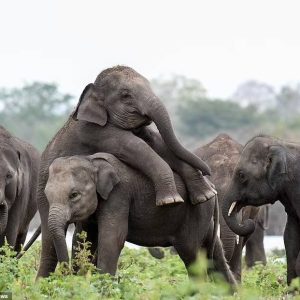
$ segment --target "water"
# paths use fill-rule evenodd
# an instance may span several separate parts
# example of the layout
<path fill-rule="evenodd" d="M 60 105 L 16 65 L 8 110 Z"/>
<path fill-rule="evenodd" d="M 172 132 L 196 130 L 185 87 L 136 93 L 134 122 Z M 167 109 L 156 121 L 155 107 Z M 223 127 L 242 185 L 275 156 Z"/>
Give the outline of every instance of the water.
<path fill-rule="evenodd" d="M 282 236 L 265 236 L 264 239 L 264 244 L 265 250 L 266 252 L 270 252 L 275 249 L 282 250 L 280 249 L 284 249 L 284 245 L 283 238 Z M 67 244 L 69 249 L 71 248 L 73 232 L 74 232 L 74 228 L 73 228 L 67 232 Z M 140 248 L 139 246 L 129 243 L 126 242 L 126 246 L 127 246 L 130 248 Z M 30 231 L 27 236 L 26 242 L 28 241 L 34 232 L 32 231 Z M 42 239 L 41 238 L 41 236 L 39 236 L 38 240 Z"/>

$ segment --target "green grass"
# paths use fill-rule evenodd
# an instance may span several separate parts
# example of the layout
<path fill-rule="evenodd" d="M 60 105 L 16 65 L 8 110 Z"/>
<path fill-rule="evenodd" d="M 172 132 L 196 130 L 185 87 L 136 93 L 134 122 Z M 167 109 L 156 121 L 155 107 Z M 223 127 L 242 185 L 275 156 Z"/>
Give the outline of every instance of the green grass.
<path fill-rule="evenodd" d="M 194 279 L 189 280 L 184 266 L 177 255 L 172 255 L 167 251 L 164 259 L 157 260 L 150 256 L 146 249 L 137 250 L 125 248 L 122 253 L 119 263 L 119 270 L 117 276 L 102 275 L 87 261 L 90 254 L 87 243 L 82 242 L 81 250 L 75 262 L 79 268 L 78 275 L 71 275 L 69 270 L 61 266 L 50 277 L 34 282 L 39 262 L 40 248 L 40 243 L 36 243 L 19 261 L 14 258 L 14 254 L 7 245 L 2 248 L 6 255 L 0 257 L 0 291 L 12 291 L 14 299 L 121 299 L 197 299 L 293 299 L 297 299 L 298 293 L 290 294 L 285 283 L 286 273 L 285 263 L 278 261 L 273 257 L 269 257 L 267 266 L 258 265 L 250 270 L 243 270 L 243 283 L 234 294 L 220 276 L 213 276 L 214 280 L 209 280 L 206 274 L 207 261 L 200 255 L 198 261 L 193 267 Z M 297 282 L 294 282 L 295 289 L 300 286 Z"/>

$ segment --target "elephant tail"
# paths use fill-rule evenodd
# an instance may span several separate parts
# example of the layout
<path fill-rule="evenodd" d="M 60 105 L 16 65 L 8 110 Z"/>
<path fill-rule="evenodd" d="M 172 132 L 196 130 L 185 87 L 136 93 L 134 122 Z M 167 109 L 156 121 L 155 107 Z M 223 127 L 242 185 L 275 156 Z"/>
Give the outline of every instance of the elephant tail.
<path fill-rule="evenodd" d="M 219 196 L 215 195 L 215 203 L 213 219 L 213 233 L 212 244 L 210 249 L 209 256 L 211 258 L 213 258 L 214 250 L 217 238 L 218 238 L 219 224 L 219 208 L 218 197 Z"/>
<path fill-rule="evenodd" d="M 19 259 L 24 255 L 26 251 L 30 248 L 35 241 L 37 239 L 41 232 L 41 225 L 39 225 L 39 226 L 36 230 L 31 238 L 28 242 L 23 248 L 22 251 L 17 254 L 16 258 Z"/>

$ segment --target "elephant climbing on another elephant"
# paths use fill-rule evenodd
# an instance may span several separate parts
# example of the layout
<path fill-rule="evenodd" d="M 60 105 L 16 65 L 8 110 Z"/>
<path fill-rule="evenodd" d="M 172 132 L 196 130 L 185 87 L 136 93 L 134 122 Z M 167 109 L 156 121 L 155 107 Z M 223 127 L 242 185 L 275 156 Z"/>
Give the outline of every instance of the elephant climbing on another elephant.
<path fill-rule="evenodd" d="M 244 207 L 238 218 L 245 219 L 251 218 L 258 224 L 257 229 L 252 239 L 250 238 L 248 247 L 246 241 L 249 237 L 242 237 L 238 239 L 236 235 L 227 225 L 222 215 L 220 217 L 220 236 L 224 249 L 226 258 L 237 279 L 240 280 L 241 276 L 241 267 L 242 251 L 246 242 L 246 260 L 248 266 L 252 266 L 256 262 L 261 261 L 262 263 L 266 263 L 266 259 L 263 242 L 263 232 L 260 225 L 264 222 L 265 207 L 260 208 L 250 207 Z M 219 203 L 220 207 L 222 206 L 223 198 L 234 171 L 242 150 L 242 145 L 226 134 L 219 134 L 214 140 L 207 144 L 196 149 L 194 153 L 203 159 L 211 167 L 212 173 L 211 180 L 215 187 L 218 193 Z M 163 258 L 163 251 L 159 249 L 151 249 L 150 247 L 149 251 L 155 258 Z"/>
<path fill-rule="evenodd" d="M 251 139 L 244 147 L 223 201 L 223 216 L 229 227 L 238 234 L 243 236 L 251 234 L 255 230 L 255 225 L 250 218 L 241 222 L 237 217 L 238 212 L 244 207 L 249 205 L 256 206 L 260 206 L 268 203 L 272 204 L 278 200 L 284 205 L 288 217 L 284 234 L 284 238 L 287 260 L 287 281 L 289 285 L 294 277 L 300 277 L 300 232 L 299 228 L 300 216 L 300 207 L 299 203 L 300 187 L 300 145 L 295 143 L 288 142 L 272 137 L 265 135 L 260 135 Z"/>
<path fill-rule="evenodd" d="M 21 246 L 25 241 L 30 222 L 37 210 L 36 197 L 36 191 L 38 176 L 39 161 L 40 159 L 38 151 L 34 147 L 23 141 L 11 135 L 4 127 L 0 126 L 0 246 L 4 246 L 5 238 L 10 246 L 11 245 L 17 253 L 21 250 Z"/>
<path fill-rule="evenodd" d="M 41 262 L 39 267 L 38 276 L 47 276 L 55 269 L 57 262 L 56 253 L 65 253 L 58 249 L 62 247 L 58 242 L 54 244 L 50 237 L 48 225 L 49 205 L 44 192 L 45 186 L 48 179 L 48 169 L 54 159 L 62 156 L 83 155 L 88 155 L 98 152 L 106 152 L 115 155 L 118 159 L 139 170 L 149 178 L 154 186 L 157 205 L 171 204 L 176 202 L 181 203 L 183 200 L 176 190 L 172 169 L 180 175 L 186 184 L 190 201 L 195 204 L 204 202 L 214 197 L 216 192 L 202 176 L 210 173 L 209 167 L 198 157 L 186 150 L 178 141 L 174 133 L 169 116 L 164 106 L 152 90 L 147 79 L 129 67 L 118 66 L 102 71 L 97 77 L 94 84 L 90 84 L 84 89 L 77 106 L 66 123 L 59 131 L 48 145 L 42 155 L 37 196 L 38 208 L 41 216 L 42 244 Z M 147 126 L 151 121 L 155 123 L 160 133 L 152 132 Z M 57 259 L 62 260 L 62 256 Z M 60 234 L 64 234 L 63 230 Z"/>
<path fill-rule="evenodd" d="M 218 205 L 214 200 L 195 206 L 188 201 L 177 205 L 160 208 L 155 205 L 155 191 L 151 181 L 138 171 L 124 164 L 111 154 L 103 153 L 98 153 L 88 156 L 74 156 L 55 159 L 49 169 L 49 177 L 45 190 L 50 208 L 48 218 L 48 224 L 50 233 L 55 243 L 64 247 L 56 249 L 60 262 L 68 262 L 69 258 L 64 233 L 69 223 L 76 222 L 76 227 L 86 231 L 88 240 L 92 243 L 92 251 L 97 251 L 97 267 L 103 272 L 115 274 L 120 253 L 126 241 L 143 246 L 174 246 L 187 268 L 195 261 L 199 250 L 206 249 L 209 257 L 213 260 L 215 270 L 221 272 L 229 283 L 235 285 L 235 280 L 226 262 L 220 240 L 217 235 L 216 222 L 214 218 L 218 219 Z M 183 199 L 187 200 L 188 195 L 183 182 L 179 176 L 174 173 L 177 189 Z M 64 253 L 58 253 L 61 249 Z"/>

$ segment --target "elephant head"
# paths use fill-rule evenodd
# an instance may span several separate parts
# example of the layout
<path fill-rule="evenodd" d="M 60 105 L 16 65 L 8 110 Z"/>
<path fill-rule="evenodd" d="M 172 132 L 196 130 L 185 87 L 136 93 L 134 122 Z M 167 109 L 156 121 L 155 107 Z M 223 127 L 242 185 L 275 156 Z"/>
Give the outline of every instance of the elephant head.
<path fill-rule="evenodd" d="M 83 91 L 76 109 L 73 114 L 73 119 L 82 120 L 94 123 L 100 126 L 104 126 L 108 123 L 126 130 L 133 130 L 154 122 L 166 144 L 175 155 L 201 171 L 205 175 L 210 175 L 210 170 L 207 164 L 198 157 L 184 148 L 179 142 L 176 137 L 173 130 L 170 118 L 164 105 L 152 90 L 148 80 L 131 68 L 122 66 L 119 66 L 107 69 L 100 73 L 93 84 L 89 84 Z"/>
<path fill-rule="evenodd" d="M 21 163 L 21 156 L 20 152 L 15 150 L 12 146 L 5 143 L 2 143 L 0 147 L 0 235 L 4 233 L 7 225 L 8 217 L 8 213 L 14 202 L 21 192 L 23 176 L 23 169 Z"/>
<path fill-rule="evenodd" d="M 49 177 L 45 189 L 45 193 L 49 203 L 49 207 L 48 226 L 50 234 L 53 239 L 59 263 L 60 262 L 68 262 L 69 258 L 66 243 L 65 234 L 68 224 L 86 219 L 96 211 L 98 203 L 97 193 L 102 199 L 107 200 L 115 185 L 119 184 L 119 178 L 113 167 L 106 159 L 109 155 L 103 153 L 103 155 L 99 153 L 88 157 L 78 156 L 59 158 L 55 159 L 49 168 Z"/>
<path fill-rule="evenodd" d="M 266 136 L 258 136 L 249 141 L 245 146 L 243 150 L 224 198 L 222 210 L 223 216 L 226 222 L 232 231 L 242 236 L 250 235 L 254 230 L 255 226 L 253 220 L 247 219 L 241 225 L 237 219 L 237 212 L 243 207 L 248 205 L 255 206 L 260 206 L 264 204 L 273 203 L 280 198 L 284 186 L 284 182 L 288 179 L 288 171 L 289 161 L 292 157 L 287 147 L 283 144 L 273 138 Z"/>

